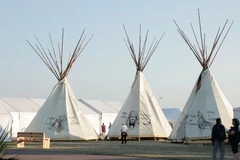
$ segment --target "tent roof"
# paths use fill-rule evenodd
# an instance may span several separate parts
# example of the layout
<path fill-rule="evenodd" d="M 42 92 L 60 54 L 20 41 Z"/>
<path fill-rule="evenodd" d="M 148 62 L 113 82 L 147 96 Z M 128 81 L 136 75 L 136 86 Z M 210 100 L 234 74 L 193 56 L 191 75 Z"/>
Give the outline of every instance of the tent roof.
<path fill-rule="evenodd" d="M 84 114 L 99 114 L 93 110 L 82 103 L 83 102 L 78 101 L 79 105 L 82 110 Z"/>
<path fill-rule="evenodd" d="M 4 107 L 6 111 L 3 110 L 3 108 L 0 112 L 0 114 L 4 114 L 4 112 L 8 113 L 9 112 L 36 112 L 39 110 L 46 100 L 47 99 L 35 98 L 24 98 L 6 97 L 0 97 L 0 106 Z M 122 102 L 114 101 L 93 100 L 86 100 L 84 99 L 83 101 L 90 105 L 88 106 L 86 105 L 80 101 L 78 101 L 79 103 L 79 105 L 83 111 L 84 114 L 92 114 L 111 113 L 118 113 L 121 108 L 123 104 Z"/>
<path fill-rule="evenodd" d="M 0 99 L 6 103 L 8 105 L 4 105 L 5 109 L 10 112 L 37 112 L 40 108 L 41 106 L 38 105 L 31 100 L 32 99 L 26 98 L 14 98 L 4 97 L 0 97 Z"/>
<path fill-rule="evenodd" d="M 111 102 L 105 103 L 104 101 L 100 100 L 93 100 L 79 99 L 79 101 L 88 106 L 88 107 L 101 114 L 104 113 L 118 113 L 119 111 L 119 110 L 109 104 L 107 104 Z M 113 103 L 112 104 L 113 106 Z"/>
<path fill-rule="evenodd" d="M 114 101 L 103 101 L 112 107 L 118 110 L 119 111 L 120 111 L 123 105 L 123 103 L 122 102 Z"/>
<path fill-rule="evenodd" d="M 34 98 L 30 98 L 30 100 L 37 104 L 37 105 L 42 106 L 46 100 L 47 99 L 42 99 Z"/>
<path fill-rule="evenodd" d="M 10 115 L 10 113 L 4 108 L 7 108 L 9 105 L 1 99 L 0 100 L 0 113 L 1 117 L 3 115 Z"/>

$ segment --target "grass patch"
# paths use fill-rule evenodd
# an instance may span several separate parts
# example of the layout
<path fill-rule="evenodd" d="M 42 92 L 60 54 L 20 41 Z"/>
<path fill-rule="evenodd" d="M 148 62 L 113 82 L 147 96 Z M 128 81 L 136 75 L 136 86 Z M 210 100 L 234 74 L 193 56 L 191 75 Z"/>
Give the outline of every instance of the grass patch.
<path fill-rule="evenodd" d="M 121 143 L 120 141 L 76 141 L 72 142 L 51 142 L 51 149 L 42 149 L 41 144 L 31 143 L 26 143 L 24 148 L 20 149 L 16 148 L 16 142 L 8 143 L 11 150 L 19 153 L 23 152 L 36 153 L 40 151 L 43 152 L 48 152 L 74 154 L 104 155 L 120 156 L 133 157 L 140 157 L 156 159 L 167 160 L 211 160 L 212 146 L 204 145 L 190 145 L 182 144 L 168 143 L 156 141 L 128 141 L 126 145 Z M 229 145 L 225 145 L 225 160 L 233 159 L 232 153 Z"/>

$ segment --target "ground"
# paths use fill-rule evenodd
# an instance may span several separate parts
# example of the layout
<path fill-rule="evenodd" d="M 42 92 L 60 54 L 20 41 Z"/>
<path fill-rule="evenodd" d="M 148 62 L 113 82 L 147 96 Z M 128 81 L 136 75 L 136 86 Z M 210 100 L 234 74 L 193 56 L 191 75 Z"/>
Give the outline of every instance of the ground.
<path fill-rule="evenodd" d="M 192 160 L 194 157 L 194 160 L 211 160 L 212 145 L 193 145 L 170 143 L 166 142 L 154 141 L 128 141 L 127 144 L 123 144 L 119 141 L 114 141 L 102 140 L 100 141 L 84 141 L 62 142 L 51 142 L 51 149 L 42 149 L 41 144 L 37 144 L 33 143 L 25 144 L 25 148 L 16 149 L 16 142 L 10 143 L 9 148 L 9 152 L 6 158 L 16 156 L 20 159 L 30 160 L 33 157 L 38 157 L 37 159 L 41 160 L 45 159 L 59 159 L 59 157 L 64 158 L 65 160 L 67 156 L 69 160 L 74 159 L 74 155 L 78 160 L 81 155 L 81 159 L 89 159 L 138 159 L 142 158 L 145 159 L 174 160 Z M 225 160 L 233 159 L 232 153 L 229 145 L 225 145 Z M 95 155 L 90 158 L 86 155 Z M 54 157 L 55 154 L 58 158 Z M 119 156 L 117 157 L 111 157 L 113 156 Z"/>

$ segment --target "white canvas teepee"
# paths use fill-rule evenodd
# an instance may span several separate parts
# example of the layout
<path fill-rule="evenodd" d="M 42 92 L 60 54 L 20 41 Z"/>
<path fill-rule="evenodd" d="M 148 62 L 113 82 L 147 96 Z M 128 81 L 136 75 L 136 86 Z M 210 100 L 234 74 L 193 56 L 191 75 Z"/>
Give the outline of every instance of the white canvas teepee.
<path fill-rule="evenodd" d="M 142 72 L 147 64 L 159 43 L 161 39 L 153 42 L 149 50 L 146 50 L 147 36 L 148 36 L 148 31 L 144 41 L 143 46 L 141 46 L 141 25 L 140 27 L 139 50 L 138 57 L 134 50 L 133 46 L 128 37 L 125 27 L 124 28 L 127 38 L 128 45 L 127 45 L 133 60 L 135 63 L 137 70 L 133 84 L 130 92 L 127 98 L 110 129 L 110 130 L 107 136 L 111 138 L 120 136 L 120 128 L 123 122 L 128 126 L 128 136 L 138 138 L 153 138 L 168 137 L 171 131 L 171 127 L 168 122 L 159 105 L 146 80 Z M 147 51 L 146 55 L 143 54 Z"/>
<path fill-rule="evenodd" d="M 46 136 L 52 139 L 59 140 L 63 139 L 66 140 L 84 140 L 97 139 L 97 135 L 93 128 L 87 120 L 83 113 L 75 96 L 66 78 L 73 64 L 85 47 L 91 38 L 83 45 L 85 38 L 83 38 L 84 30 L 82 33 L 77 45 L 68 62 L 65 70 L 62 69 L 63 59 L 63 44 L 64 30 L 62 30 L 62 44 L 59 53 L 56 54 L 53 45 L 52 46 L 52 53 L 49 49 L 47 52 L 43 49 L 41 44 L 38 39 L 39 45 L 35 48 L 28 42 L 34 50 L 52 72 L 59 81 L 54 88 L 52 92 L 39 111 L 27 128 L 25 132 L 45 132 Z M 50 37 L 51 45 L 52 43 L 51 35 Z M 50 53 L 48 55 L 46 53 Z M 58 59 L 57 55 L 59 55 Z"/>
<path fill-rule="evenodd" d="M 200 44 L 192 27 L 195 38 L 197 43 L 197 48 L 192 44 L 186 36 L 184 32 L 180 29 L 176 22 L 174 21 L 178 28 L 178 31 L 192 51 L 200 63 L 202 65 L 203 69 L 195 85 L 181 114 L 170 135 L 170 139 L 176 139 L 180 140 L 189 137 L 196 137 L 211 136 L 212 127 L 216 122 L 216 118 L 221 118 L 222 122 L 225 127 L 230 127 L 233 116 L 233 108 L 224 95 L 210 71 L 209 67 L 210 67 L 220 48 L 232 25 L 232 23 L 218 46 L 217 45 L 222 34 L 227 24 L 227 20 L 222 30 L 219 29 L 216 36 L 212 47 L 210 53 L 207 53 L 207 48 L 205 42 L 205 33 L 203 36 L 200 18 L 200 14 L 198 11 L 199 17 L 199 24 L 201 40 Z"/>

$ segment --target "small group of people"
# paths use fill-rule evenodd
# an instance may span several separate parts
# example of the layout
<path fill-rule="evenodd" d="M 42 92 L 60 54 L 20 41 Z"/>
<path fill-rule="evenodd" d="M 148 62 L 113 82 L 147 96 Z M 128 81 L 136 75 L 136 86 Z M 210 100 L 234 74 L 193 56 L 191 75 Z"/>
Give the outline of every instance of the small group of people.
<path fill-rule="evenodd" d="M 106 132 L 106 127 L 104 123 L 102 123 L 101 128 L 101 135 L 104 136 L 105 136 Z M 110 121 L 108 128 L 109 131 L 110 129 L 112 124 L 111 123 Z"/>
<path fill-rule="evenodd" d="M 128 127 L 124 124 L 126 123 L 123 123 L 120 129 L 121 133 L 121 138 L 122 144 L 125 143 L 126 145 L 126 140 Z M 104 136 L 105 136 L 106 131 L 106 127 L 104 123 L 102 123 L 101 128 L 101 135 Z M 109 131 L 112 125 L 110 122 L 109 125 L 108 129 Z"/>
<path fill-rule="evenodd" d="M 212 136 L 211 140 L 213 144 L 212 157 L 213 160 L 216 160 L 216 155 L 219 148 L 220 152 L 220 160 L 223 160 L 224 158 L 225 150 L 225 146 L 226 132 L 228 134 L 229 142 L 231 146 L 231 149 L 233 154 L 234 160 L 238 160 L 239 156 L 238 149 L 238 144 L 240 139 L 239 134 L 239 121 L 237 118 L 233 118 L 232 121 L 232 125 L 228 131 L 227 132 L 225 131 L 225 127 L 222 123 L 220 118 L 218 118 L 216 119 L 216 123 L 214 126 L 212 130 Z"/>

